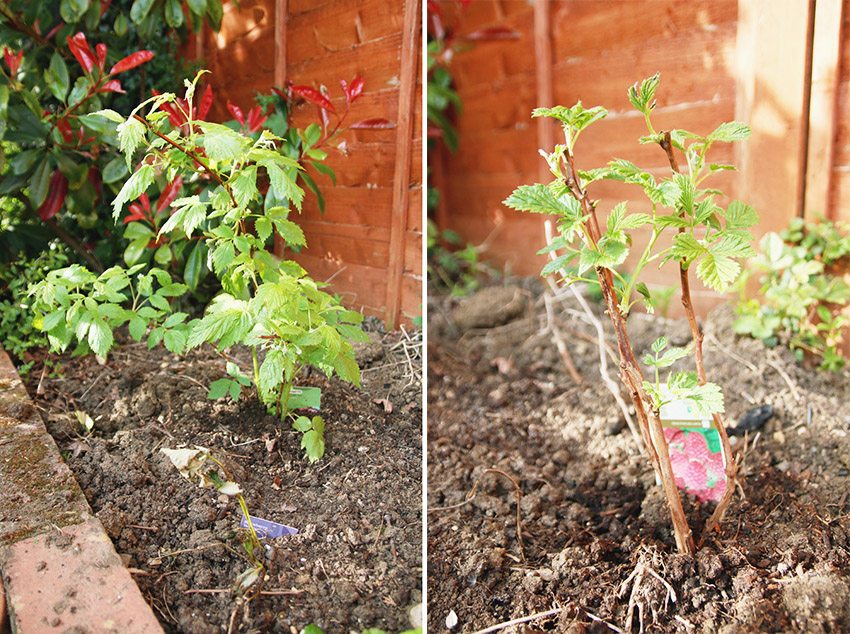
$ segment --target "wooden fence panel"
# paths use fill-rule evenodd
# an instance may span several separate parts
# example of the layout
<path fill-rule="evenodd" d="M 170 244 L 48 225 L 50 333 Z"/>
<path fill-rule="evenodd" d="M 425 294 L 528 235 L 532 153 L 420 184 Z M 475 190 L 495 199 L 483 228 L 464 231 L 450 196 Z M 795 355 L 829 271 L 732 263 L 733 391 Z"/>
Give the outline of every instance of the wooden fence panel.
<path fill-rule="evenodd" d="M 409 23 L 405 34 L 405 13 L 418 12 L 418 0 L 389 3 L 379 0 L 241 0 L 239 9 L 233 2 L 226 3 L 221 33 L 204 32 L 202 46 L 216 96 L 212 117 L 221 120 L 232 118 L 224 106 L 228 99 L 245 109 L 251 106 L 255 92 L 267 93 L 274 84 L 281 85 L 287 80 L 316 87 L 326 85 L 337 112 L 346 109 L 338 79 L 365 78 L 364 94 L 353 106 L 347 124 L 374 117 L 409 123 L 400 135 L 399 128 L 379 131 L 350 130 L 340 138 L 346 154 L 332 149 L 326 163 L 336 171 L 336 186 L 326 177 L 308 169 L 326 197 L 326 211 L 320 214 L 315 197 L 308 191 L 301 214 L 293 217 L 305 230 L 308 246 L 293 257 L 318 281 L 330 280 L 330 291 L 339 293 L 347 304 L 395 324 L 421 314 L 422 256 L 422 168 L 421 91 L 419 46 L 403 51 L 404 38 L 420 38 L 419 20 Z M 294 108 L 293 124 L 301 128 L 318 120 L 315 106 L 306 103 Z"/>

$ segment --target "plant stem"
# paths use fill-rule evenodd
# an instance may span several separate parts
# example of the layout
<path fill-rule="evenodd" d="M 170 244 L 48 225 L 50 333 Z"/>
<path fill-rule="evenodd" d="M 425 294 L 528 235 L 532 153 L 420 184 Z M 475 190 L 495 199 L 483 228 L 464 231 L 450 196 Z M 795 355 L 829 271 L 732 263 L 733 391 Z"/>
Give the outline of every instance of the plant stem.
<path fill-rule="evenodd" d="M 165 135 L 154 129 L 146 119 L 134 113 L 132 117 L 139 121 L 150 131 L 163 140 L 193 159 L 225 189 L 229 195 L 234 207 L 239 207 L 231 189 L 216 172 L 212 170 L 206 162 L 196 153 L 188 149 L 183 147 Z"/>
<path fill-rule="evenodd" d="M 608 314 L 614 327 L 620 359 L 620 375 L 635 408 L 645 446 L 654 470 L 660 477 L 670 511 L 677 548 L 681 553 L 694 553 L 695 547 L 692 532 L 688 525 L 677 487 L 674 481 L 669 453 L 658 412 L 654 409 L 643 385 L 644 378 L 631 348 L 625 325 L 625 318 L 621 311 L 616 294 L 611 269 L 595 267 L 606 304 Z M 572 154 L 566 151 L 565 155 L 572 177 L 566 181 L 572 195 L 580 202 L 591 239 L 596 241 L 601 235 L 595 206 L 580 186 Z"/>
<path fill-rule="evenodd" d="M 700 540 L 701 545 L 708 533 L 719 527 L 726 509 L 735 490 L 737 471 L 737 464 L 733 456 L 723 420 L 719 414 L 715 413 L 712 417 L 719 435 L 725 463 L 725 472 L 727 479 L 727 486 L 715 510 L 707 522 Z M 689 270 L 684 263 L 680 263 L 680 282 L 682 293 L 682 302 L 690 327 L 694 344 L 694 356 L 698 380 L 700 385 L 704 385 L 707 381 L 704 364 L 702 347 L 704 336 L 699 327 L 691 299 L 689 280 Z M 674 172 L 679 173 L 679 167 L 674 154 L 672 146 L 670 132 L 666 131 L 660 144 L 667 155 L 670 165 Z M 684 228 L 680 228 L 680 233 L 684 232 Z"/>

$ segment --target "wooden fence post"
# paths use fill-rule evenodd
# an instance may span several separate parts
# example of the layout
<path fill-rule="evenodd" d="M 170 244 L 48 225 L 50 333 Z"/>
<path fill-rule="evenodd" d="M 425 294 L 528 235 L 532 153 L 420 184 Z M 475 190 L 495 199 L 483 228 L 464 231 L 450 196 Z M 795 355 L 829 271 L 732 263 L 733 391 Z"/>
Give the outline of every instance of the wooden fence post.
<path fill-rule="evenodd" d="M 419 0 L 406 0 L 404 4 L 404 14 L 400 66 L 400 80 L 396 137 L 396 152 L 393 187 L 393 196 L 386 301 L 386 320 L 389 328 L 395 327 L 399 322 L 401 308 L 403 276 L 405 263 L 405 234 L 409 212 L 410 167 L 412 155 L 415 101 L 415 85 L 419 67 L 417 62 L 420 45 L 418 36 L 421 17 L 419 7 Z"/>
<path fill-rule="evenodd" d="M 835 221 L 834 211 L 831 207 L 831 193 L 830 188 L 837 132 L 837 111 L 839 72 L 841 58 L 842 0 L 818 0 L 815 7 L 814 26 L 811 51 L 811 93 L 808 117 L 808 140 L 806 170 L 804 216 L 807 221 L 814 219 L 816 212 Z"/>
<path fill-rule="evenodd" d="M 550 23 L 550 0 L 535 0 L 534 7 L 534 38 L 537 90 L 536 88 L 537 107 L 552 107 L 556 105 L 554 101 L 552 47 Z M 539 117 L 537 121 L 537 135 L 538 147 L 548 152 L 553 150 L 554 143 L 554 120 L 548 117 Z M 548 182 L 551 178 L 548 167 L 544 161 L 540 161 L 539 176 L 542 182 Z"/>

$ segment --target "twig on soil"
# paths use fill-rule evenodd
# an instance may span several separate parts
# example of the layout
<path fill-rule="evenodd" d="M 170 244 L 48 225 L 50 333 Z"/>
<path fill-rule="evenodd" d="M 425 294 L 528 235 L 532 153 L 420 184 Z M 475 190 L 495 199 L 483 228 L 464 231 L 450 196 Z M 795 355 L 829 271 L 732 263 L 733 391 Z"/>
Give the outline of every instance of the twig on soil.
<path fill-rule="evenodd" d="M 108 371 L 108 368 L 104 368 L 104 370 L 92 381 L 84 392 L 77 398 L 81 400 L 85 397 L 98 382 Z"/>
<path fill-rule="evenodd" d="M 522 535 L 521 514 L 522 491 L 515 479 L 503 471 L 496 469 L 486 469 L 484 475 L 488 473 L 492 473 L 501 475 L 511 481 L 515 488 L 517 495 L 517 506 L 516 529 L 522 560 L 525 563 L 524 544 Z M 448 507 L 429 507 L 426 512 L 452 510 L 464 506 L 474 499 L 479 485 L 484 476 L 483 474 L 476 482 L 464 502 Z"/>
<path fill-rule="evenodd" d="M 215 594 L 228 593 L 232 591 L 229 587 L 224 589 L 193 589 L 185 590 L 183 594 Z"/>
<path fill-rule="evenodd" d="M 621 634 L 623 633 L 623 630 L 609 622 L 604 620 L 590 612 L 584 609 L 585 614 L 592 620 L 596 622 L 601 623 L 605 625 L 610 629 Z"/>
<path fill-rule="evenodd" d="M 576 369 L 571 356 L 560 331 L 556 326 L 553 308 L 553 301 L 555 301 L 557 286 L 549 275 L 545 278 L 549 288 L 544 294 L 544 301 L 547 318 L 547 325 L 545 331 L 551 333 L 555 341 L 559 353 L 571 377 L 576 384 L 584 384 L 584 379 Z"/>
<path fill-rule="evenodd" d="M 487 634 L 491 632 L 495 632 L 508 627 L 528 622 L 536 619 L 554 615 L 562 612 L 565 608 L 556 608 L 545 612 L 542 612 L 504 622 L 497 624 L 475 632 L 472 634 Z"/>
<path fill-rule="evenodd" d="M 196 384 L 201 387 L 206 391 L 208 391 L 209 387 L 196 379 L 190 376 L 183 374 L 177 374 L 176 376 L 187 380 Z"/>
<path fill-rule="evenodd" d="M 756 374 L 758 373 L 758 368 L 744 358 L 737 355 L 722 344 L 716 336 L 713 333 L 709 332 L 705 334 L 705 338 L 714 346 L 723 353 L 730 358 L 746 367 L 752 372 Z"/>
<path fill-rule="evenodd" d="M 143 530 L 147 530 L 155 532 L 158 532 L 159 529 L 156 527 L 152 527 L 139 525 L 129 524 L 130 525 L 125 525 L 130 528 L 134 528 Z"/>
<path fill-rule="evenodd" d="M 690 622 L 679 615 L 674 615 L 674 619 L 682 624 L 689 629 L 695 629 L 695 625 Z"/>
<path fill-rule="evenodd" d="M 796 402 L 800 402 L 801 397 L 794 383 L 790 377 L 774 358 L 775 353 L 771 354 L 773 351 L 770 352 L 766 359 L 766 363 L 775 370 L 784 380 L 788 386 Z"/>
<path fill-rule="evenodd" d="M 600 374 L 606 387 L 615 399 L 623 415 L 635 441 L 640 437 L 640 433 L 620 393 L 619 387 L 609 375 L 607 369 L 607 360 L 605 348 L 604 330 L 600 321 L 592 312 L 586 300 L 574 284 L 569 284 L 569 288 L 596 330 L 600 363 Z M 551 221 L 547 220 L 544 225 L 546 244 L 551 245 L 553 234 Z M 554 260 L 556 254 L 550 250 L 550 258 Z"/>
<path fill-rule="evenodd" d="M 296 595 L 304 594 L 304 590 L 296 589 L 292 589 L 290 590 L 270 590 L 262 591 L 258 594 L 262 595 L 275 596 Z"/>

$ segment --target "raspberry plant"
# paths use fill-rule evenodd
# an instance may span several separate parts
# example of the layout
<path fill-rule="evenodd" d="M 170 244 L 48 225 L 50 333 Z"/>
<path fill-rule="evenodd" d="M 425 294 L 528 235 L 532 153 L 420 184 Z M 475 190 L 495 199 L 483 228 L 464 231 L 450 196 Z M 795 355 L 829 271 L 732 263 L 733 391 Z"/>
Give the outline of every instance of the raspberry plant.
<path fill-rule="evenodd" d="M 702 336 L 690 298 L 690 281 L 692 268 L 698 279 L 718 292 L 725 292 L 741 273 L 740 259 L 754 255 L 749 230 L 759 219 L 752 207 L 736 200 L 722 207 L 720 190 L 704 188 L 703 182 L 713 174 L 735 167 L 707 162 L 707 154 L 715 143 L 740 141 L 749 137 L 749 127 L 737 122 L 724 123 L 705 136 L 682 130 L 656 131 L 651 120 L 659 74 L 632 86 L 628 93 L 632 105 L 644 115 L 648 133 L 639 142 L 656 144 L 665 152 L 672 174 L 662 179 L 626 160 L 616 159 L 600 169 L 580 170 L 573 154 L 580 132 L 608 114 L 604 107 L 584 108 L 580 101 L 571 107 L 536 108 L 532 115 L 556 118 L 562 124 L 566 143 L 557 145 L 551 153 L 541 151 L 555 177 L 551 183 L 519 186 L 505 201 L 508 208 L 554 216 L 560 234 L 539 253 L 566 251 L 545 265 L 542 275 L 560 272 L 568 283 L 593 280 L 588 276 L 595 272 L 616 335 L 621 377 L 633 404 L 648 457 L 663 486 L 670 509 L 678 551 L 694 552 L 696 547 L 673 476 L 669 452 L 658 410 L 670 396 L 691 400 L 701 412 L 712 417 L 718 429 L 726 465 L 727 486 L 704 530 L 703 536 L 720 523 L 734 491 L 737 468 L 721 416 L 724 410 L 722 392 L 718 386 L 707 382 L 702 356 Z M 682 302 L 690 324 L 694 344 L 687 349 L 666 349 L 667 340 L 658 340 L 645 361 L 656 368 L 655 382 L 646 381 L 630 344 L 626 324 L 631 308 L 640 301 L 651 311 L 655 301 L 645 283 L 638 280 L 648 264 L 662 265 L 672 260 L 678 264 Z M 603 229 L 595 201 L 589 195 L 588 186 L 604 178 L 641 186 L 648 202 L 643 211 L 628 214 L 626 202 L 618 203 L 609 213 Z M 633 231 L 640 229 L 650 234 L 628 277 L 620 271 L 633 243 Z M 687 355 L 694 357 L 695 371 L 674 373 L 663 386 L 656 371 Z M 658 239 L 667 231 L 674 232 L 671 246 L 660 248 Z M 680 169 L 677 153 L 684 154 L 684 169 Z M 577 258 L 577 266 L 571 273 L 565 268 Z"/>
<path fill-rule="evenodd" d="M 117 222 L 126 204 L 142 196 L 158 177 L 172 183 L 178 176 L 200 193 L 170 200 L 171 215 L 158 229 L 157 238 L 166 234 L 204 243 L 210 269 L 218 276 L 223 289 L 208 305 L 203 318 L 190 320 L 187 313 L 171 311 L 171 299 L 189 292 L 187 285 L 173 281 L 169 272 L 140 263 L 126 269 L 114 266 L 98 276 L 78 264 L 49 273 L 48 278 L 33 287 L 36 326 L 48 333 L 52 349 L 63 350 L 76 338 L 82 352 L 92 351 L 104 358 L 113 344 L 113 330 L 125 324 L 137 342 L 146 336 L 149 349 L 161 343 L 175 355 L 208 342 L 221 352 L 236 344 L 246 345 L 253 353 L 250 375 L 228 366 L 229 379 L 212 384 L 211 397 L 239 396 L 243 387 L 253 384 L 267 409 L 285 419 L 289 414 L 289 395 L 296 375 L 307 363 L 358 385 L 360 376 L 350 340 L 368 340 L 360 328 L 362 314 L 344 308 L 292 261 L 280 261 L 266 250 L 266 242 L 274 230 L 293 248 L 306 245 L 302 230 L 288 218 L 291 205 L 300 210 L 304 192 L 296 183 L 300 162 L 286 155 L 281 138 L 265 129 L 256 139 L 226 126 L 194 118 L 193 103 L 196 81 L 187 83 L 185 102 L 168 93 L 154 96 L 136 107 L 127 118 L 108 108 L 97 113 L 112 124 L 129 170 L 139 149 L 144 149 L 144 155 L 113 201 L 113 216 Z M 295 418 L 295 429 L 309 436 L 303 444 L 311 460 L 321 458 L 324 423 L 307 425 Z M 165 127 L 171 103 L 180 105 L 186 124 L 169 130 Z M 274 196 L 263 196 L 259 190 L 266 182 Z"/>

